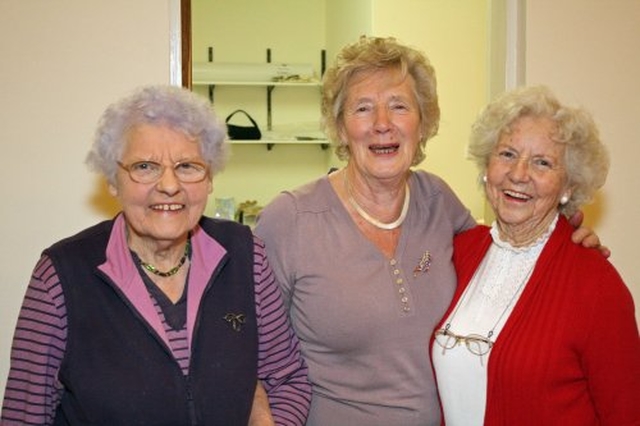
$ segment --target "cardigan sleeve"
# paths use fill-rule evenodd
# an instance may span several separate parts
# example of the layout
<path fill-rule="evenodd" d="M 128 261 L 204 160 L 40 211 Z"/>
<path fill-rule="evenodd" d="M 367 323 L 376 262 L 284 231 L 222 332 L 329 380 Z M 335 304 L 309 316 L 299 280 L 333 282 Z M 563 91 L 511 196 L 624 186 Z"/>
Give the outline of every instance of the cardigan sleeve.
<path fill-rule="evenodd" d="M 43 256 L 36 265 L 24 297 L 12 343 L 10 368 L 4 396 L 1 421 L 1 425 L 51 425 L 62 394 L 62 387 L 56 378 L 66 348 L 67 326 L 66 311 L 61 285 L 50 258 Z"/>
<path fill-rule="evenodd" d="M 631 294 L 614 268 L 610 267 L 606 269 L 599 278 L 600 282 L 592 299 L 598 301 L 591 306 L 591 312 L 585 312 L 584 318 L 588 323 L 589 332 L 583 354 L 582 362 L 588 378 L 588 385 L 602 425 L 640 425 L 640 344 L 633 300 Z"/>

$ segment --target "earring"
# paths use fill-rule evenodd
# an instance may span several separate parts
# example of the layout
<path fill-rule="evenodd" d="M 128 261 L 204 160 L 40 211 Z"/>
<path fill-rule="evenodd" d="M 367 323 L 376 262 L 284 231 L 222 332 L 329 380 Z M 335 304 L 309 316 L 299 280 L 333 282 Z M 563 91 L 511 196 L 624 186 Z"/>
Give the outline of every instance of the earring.
<path fill-rule="evenodd" d="M 482 178 L 483 183 L 487 183 L 487 177 L 485 174 Z"/>
<path fill-rule="evenodd" d="M 565 194 L 565 195 L 562 196 L 560 200 L 560 205 L 564 205 L 568 203 L 569 199 L 569 196 Z"/>

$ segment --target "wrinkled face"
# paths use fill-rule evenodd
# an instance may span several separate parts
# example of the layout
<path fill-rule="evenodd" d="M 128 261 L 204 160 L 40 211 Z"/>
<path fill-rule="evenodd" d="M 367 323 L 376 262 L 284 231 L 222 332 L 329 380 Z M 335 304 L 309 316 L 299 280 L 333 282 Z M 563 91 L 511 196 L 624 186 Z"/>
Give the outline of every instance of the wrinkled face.
<path fill-rule="evenodd" d="M 551 219 L 557 212 L 560 198 L 564 195 L 571 196 L 566 184 L 567 180 L 564 160 L 565 146 L 552 140 L 551 136 L 555 128 L 554 122 L 547 118 L 523 117 L 516 121 L 512 127 L 512 133 L 502 135 L 490 158 L 487 171 L 486 194 L 500 224 L 505 228 L 527 230 L 530 235 L 545 231 Z"/>
<path fill-rule="evenodd" d="M 184 237 L 197 223 L 204 211 L 209 194 L 212 190 L 212 184 L 208 174 L 204 180 L 194 183 L 184 183 L 177 179 L 173 166 L 178 162 L 187 161 L 204 162 L 201 157 L 198 143 L 180 132 L 165 126 L 155 126 L 143 124 L 129 130 L 126 144 L 120 162 L 126 166 L 139 161 L 152 161 L 165 166 L 164 172 L 157 182 L 144 184 L 133 181 L 127 171 L 120 167 L 117 173 L 115 185 L 110 186 L 110 192 L 120 200 L 128 225 L 129 239 L 137 239 L 170 242 Z"/>
<path fill-rule="evenodd" d="M 384 69 L 372 72 L 364 72 L 353 77 L 347 91 L 344 106 L 343 121 L 340 132 L 341 141 L 348 144 L 350 149 L 350 161 L 361 174 L 381 179 L 397 177 L 406 173 L 412 163 L 421 138 L 420 131 L 420 111 L 414 93 L 414 82 L 411 76 L 402 79 L 399 69 Z"/>

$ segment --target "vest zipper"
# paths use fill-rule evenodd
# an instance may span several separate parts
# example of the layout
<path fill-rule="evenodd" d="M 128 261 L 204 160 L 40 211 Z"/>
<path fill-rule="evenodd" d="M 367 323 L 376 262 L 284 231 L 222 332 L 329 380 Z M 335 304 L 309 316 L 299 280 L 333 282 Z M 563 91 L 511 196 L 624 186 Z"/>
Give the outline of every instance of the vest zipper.
<path fill-rule="evenodd" d="M 187 401 L 190 423 L 193 426 L 197 426 L 198 424 L 197 420 L 195 404 L 192 391 L 190 376 L 186 375 L 185 378 L 186 391 L 187 397 Z"/>

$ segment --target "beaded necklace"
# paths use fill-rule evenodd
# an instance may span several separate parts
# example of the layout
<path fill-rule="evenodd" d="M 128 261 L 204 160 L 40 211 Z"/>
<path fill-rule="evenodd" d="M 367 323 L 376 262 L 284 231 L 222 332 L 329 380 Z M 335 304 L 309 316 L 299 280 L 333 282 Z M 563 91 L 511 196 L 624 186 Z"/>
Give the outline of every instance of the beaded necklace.
<path fill-rule="evenodd" d="M 145 262 L 140 259 L 139 261 L 141 266 L 146 270 L 158 276 L 163 277 L 169 277 L 175 275 L 181 268 L 185 263 L 190 254 L 191 245 L 190 242 L 190 237 L 186 244 L 184 253 L 179 262 L 176 266 L 165 272 L 159 270 L 153 265 Z"/>

